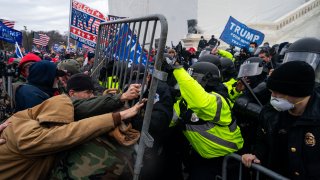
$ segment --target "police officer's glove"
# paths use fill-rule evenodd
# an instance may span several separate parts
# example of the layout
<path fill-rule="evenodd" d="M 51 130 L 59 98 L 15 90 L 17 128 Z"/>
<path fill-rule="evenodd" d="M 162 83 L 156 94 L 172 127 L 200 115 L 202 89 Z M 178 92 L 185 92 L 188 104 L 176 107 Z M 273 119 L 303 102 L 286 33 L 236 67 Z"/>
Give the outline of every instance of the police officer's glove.
<path fill-rule="evenodd" d="M 170 65 L 172 69 L 176 69 L 183 68 L 183 65 L 181 65 L 181 62 L 179 58 L 173 58 L 172 63 Z"/>

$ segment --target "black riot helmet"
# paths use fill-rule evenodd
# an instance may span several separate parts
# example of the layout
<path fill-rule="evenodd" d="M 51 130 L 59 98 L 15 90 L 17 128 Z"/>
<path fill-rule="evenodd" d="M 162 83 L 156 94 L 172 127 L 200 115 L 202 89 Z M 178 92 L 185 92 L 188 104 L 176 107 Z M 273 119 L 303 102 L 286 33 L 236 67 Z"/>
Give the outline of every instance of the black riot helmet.
<path fill-rule="evenodd" d="M 221 61 L 219 57 L 215 55 L 209 54 L 201 56 L 198 60 L 198 62 L 207 62 L 211 63 L 215 65 L 219 68 L 220 71 L 221 69 Z"/>
<path fill-rule="evenodd" d="M 315 75 L 316 75 L 315 81 L 320 84 L 320 40 L 316 38 L 303 38 L 299 40 L 298 40 L 293 43 L 292 43 L 287 52 L 285 55 L 283 62 L 284 63 L 291 61 L 302 61 L 306 62 L 312 66 L 315 71 Z"/>
<path fill-rule="evenodd" d="M 218 85 L 221 83 L 221 76 L 220 71 L 217 66 L 211 63 L 207 62 L 198 62 L 194 64 L 188 69 L 188 73 L 195 79 L 196 79 L 199 84 L 201 84 L 206 90 L 206 87 L 210 86 L 211 87 Z"/>
<path fill-rule="evenodd" d="M 243 63 L 240 67 L 238 75 L 238 78 L 247 77 L 250 83 L 250 87 L 252 88 L 256 88 L 255 87 L 266 79 L 268 74 L 268 69 L 266 65 L 264 60 L 258 57 L 251 57 L 244 61 Z"/>
<path fill-rule="evenodd" d="M 234 63 L 228 58 L 226 58 L 222 57 L 221 60 L 221 71 L 223 79 L 224 82 L 228 81 L 232 78 L 236 77 L 236 71 Z"/>

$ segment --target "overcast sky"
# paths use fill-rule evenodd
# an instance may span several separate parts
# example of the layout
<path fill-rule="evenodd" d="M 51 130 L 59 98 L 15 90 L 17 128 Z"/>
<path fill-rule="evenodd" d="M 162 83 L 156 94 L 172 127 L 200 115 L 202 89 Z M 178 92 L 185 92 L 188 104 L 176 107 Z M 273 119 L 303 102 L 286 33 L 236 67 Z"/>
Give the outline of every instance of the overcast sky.
<path fill-rule="evenodd" d="M 32 30 L 37 31 L 44 30 L 42 31 L 57 30 L 61 33 L 68 31 L 68 27 L 70 7 L 70 0 L 0 0 L 0 18 L 12 20 L 17 21 L 14 28 L 18 30 L 23 30 L 26 25 L 28 31 Z M 108 12 L 108 0 L 77 0 L 87 5 L 92 8 L 96 9 L 106 15 Z"/>

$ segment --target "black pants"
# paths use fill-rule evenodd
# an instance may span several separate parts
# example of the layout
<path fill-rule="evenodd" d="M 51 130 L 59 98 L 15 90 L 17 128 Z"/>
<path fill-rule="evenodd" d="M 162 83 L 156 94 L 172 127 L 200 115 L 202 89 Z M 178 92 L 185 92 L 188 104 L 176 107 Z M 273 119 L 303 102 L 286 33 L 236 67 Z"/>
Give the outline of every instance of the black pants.
<path fill-rule="evenodd" d="M 215 180 L 216 176 L 222 176 L 222 165 L 224 157 L 220 157 L 209 159 L 204 158 L 199 155 L 198 153 L 194 152 L 193 152 L 190 159 L 189 164 L 189 175 L 188 180 Z M 239 164 L 235 161 L 229 160 L 228 163 L 227 171 L 228 175 L 228 180 L 238 179 Z"/>

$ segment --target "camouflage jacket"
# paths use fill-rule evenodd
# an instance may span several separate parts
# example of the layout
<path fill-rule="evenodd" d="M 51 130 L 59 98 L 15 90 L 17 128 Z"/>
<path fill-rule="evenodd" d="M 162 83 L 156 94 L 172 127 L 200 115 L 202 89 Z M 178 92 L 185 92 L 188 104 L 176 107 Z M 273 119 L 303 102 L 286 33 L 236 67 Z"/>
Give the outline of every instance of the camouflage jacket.
<path fill-rule="evenodd" d="M 51 179 L 62 179 L 64 180 L 79 179 L 132 179 L 132 164 L 131 155 L 134 150 L 130 147 L 125 147 L 120 145 L 106 134 L 74 148 L 66 152 L 62 156 L 62 158 L 54 169 L 53 168 Z M 101 96 L 88 99 L 81 99 L 73 100 L 73 104 L 75 109 L 75 120 L 79 120 L 88 117 L 114 111 L 122 107 L 123 104 L 120 100 L 120 95 L 107 95 L 105 96 Z"/>

